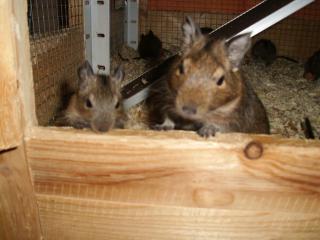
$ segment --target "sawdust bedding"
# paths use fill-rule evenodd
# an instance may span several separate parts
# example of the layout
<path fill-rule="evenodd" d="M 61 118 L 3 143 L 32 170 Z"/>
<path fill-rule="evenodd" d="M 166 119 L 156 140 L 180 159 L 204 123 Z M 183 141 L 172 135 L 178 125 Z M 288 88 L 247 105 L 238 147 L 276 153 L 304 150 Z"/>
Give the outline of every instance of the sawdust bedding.
<path fill-rule="evenodd" d="M 308 81 L 302 77 L 303 71 L 303 65 L 279 58 L 273 64 L 267 67 L 260 63 L 257 63 L 247 59 L 242 67 L 243 73 L 247 80 L 250 81 L 253 87 L 265 106 L 267 111 L 271 127 L 271 133 L 280 135 L 287 137 L 304 138 L 304 134 L 300 124 L 306 116 L 311 122 L 315 136 L 319 138 L 320 130 L 320 80 L 313 82 Z M 133 59 L 139 55 L 135 50 L 124 46 L 119 52 L 122 58 L 128 59 L 124 62 L 118 54 L 112 57 L 112 69 L 121 63 L 124 65 L 126 74 L 125 78 L 123 82 L 123 86 L 138 77 L 150 67 L 150 63 L 142 59 Z M 148 129 L 147 113 L 147 109 L 144 103 L 141 103 L 128 110 L 129 121 L 125 127 L 135 129 Z M 173 52 L 168 50 L 163 58 L 167 57 Z"/>

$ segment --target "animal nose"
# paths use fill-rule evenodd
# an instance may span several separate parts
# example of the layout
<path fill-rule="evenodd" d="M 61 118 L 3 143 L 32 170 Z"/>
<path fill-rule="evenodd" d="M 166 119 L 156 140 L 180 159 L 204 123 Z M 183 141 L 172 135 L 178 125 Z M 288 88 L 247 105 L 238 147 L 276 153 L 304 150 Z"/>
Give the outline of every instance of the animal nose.
<path fill-rule="evenodd" d="M 109 130 L 109 126 L 107 125 L 102 125 L 104 126 L 100 126 L 97 128 L 98 132 L 105 132 Z"/>
<path fill-rule="evenodd" d="M 196 114 L 197 110 L 196 107 L 192 106 L 186 106 L 186 105 L 182 107 L 183 112 L 189 115 L 193 115 Z"/>
<path fill-rule="evenodd" d="M 97 132 L 106 132 L 112 128 L 112 123 L 111 121 L 107 121 L 99 119 L 95 119 L 97 120 L 93 121 L 91 125 L 93 130 Z"/>

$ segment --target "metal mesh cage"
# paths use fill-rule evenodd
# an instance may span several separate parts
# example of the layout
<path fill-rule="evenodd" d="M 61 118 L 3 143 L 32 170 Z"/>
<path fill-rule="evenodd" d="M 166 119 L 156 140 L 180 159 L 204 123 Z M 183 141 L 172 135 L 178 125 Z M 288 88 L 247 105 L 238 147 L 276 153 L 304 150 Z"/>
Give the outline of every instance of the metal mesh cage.
<path fill-rule="evenodd" d="M 77 68 L 84 60 L 83 0 L 28 0 L 28 22 L 29 26 L 36 106 L 37 117 L 40 125 L 46 125 L 53 116 L 61 104 L 62 86 L 68 85 L 73 86 L 77 78 L 76 73 Z M 179 48 L 181 41 L 181 24 L 187 15 L 191 16 L 202 27 L 210 27 L 214 29 L 222 25 L 260 2 L 259 0 L 244 0 L 240 1 L 230 0 L 168 0 L 164 1 L 150 0 L 140 0 L 140 16 L 139 23 L 140 33 L 146 33 L 151 29 L 162 40 L 164 48 L 171 50 Z M 254 41 L 260 38 L 269 38 L 276 44 L 279 55 L 284 55 L 304 62 L 314 52 L 319 49 L 320 35 L 320 2 L 316 1 L 310 5 L 273 26 L 256 36 Z M 111 54 L 116 54 L 123 41 L 123 28 L 124 9 L 116 7 L 116 1 L 110 1 L 111 36 L 110 40 Z"/>
<path fill-rule="evenodd" d="M 151 29 L 158 35 L 163 42 L 165 47 L 169 49 L 180 45 L 181 41 L 181 24 L 187 15 L 191 16 L 202 27 L 210 27 L 214 29 L 222 25 L 260 2 L 259 0 L 244 0 L 240 1 L 230 0 L 201 0 L 197 1 L 183 0 L 169 0 L 165 1 L 149 0 L 140 0 L 140 33 L 146 33 Z M 304 60 L 319 48 L 320 36 L 320 2 L 316 1 L 307 7 L 292 15 L 258 35 L 255 39 L 264 38 L 270 39 L 276 44 L 279 54 L 294 58 L 298 60 Z"/>
<path fill-rule="evenodd" d="M 84 59 L 83 21 L 83 0 L 28 0 L 28 19 L 30 38 L 30 43 L 33 72 L 34 86 L 37 118 L 40 125 L 46 125 L 53 116 L 60 104 L 62 92 L 62 88 L 66 83 L 72 87 L 76 79 L 76 69 L 81 64 Z"/>

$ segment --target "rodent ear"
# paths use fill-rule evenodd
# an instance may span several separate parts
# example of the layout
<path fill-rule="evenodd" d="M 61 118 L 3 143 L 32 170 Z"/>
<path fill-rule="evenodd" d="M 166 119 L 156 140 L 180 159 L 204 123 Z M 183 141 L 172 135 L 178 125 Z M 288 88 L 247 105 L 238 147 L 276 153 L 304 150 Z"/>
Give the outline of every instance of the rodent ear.
<path fill-rule="evenodd" d="M 93 69 L 92 68 L 89 62 L 86 60 L 83 65 L 81 65 L 78 69 L 78 76 L 79 78 L 78 85 L 80 89 L 81 90 L 82 90 L 88 86 L 89 81 L 90 77 L 94 75 Z"/>
<path fill-rule="evenodd" d="M 153 31 L 151 30 L 150 29 L 148 34 L 152 36 L 154 35 Z"/>
<path fill-rule="evenodd" d="M 246 53 L 249 49 L 251 44 L 251 36 L 250 38 L 251 33 L 246 33 L 237 36 L 231 39 L 226 43 L 227 51 L 228 58 L 232 66 L 232 71 L 236 71 L 238 70 L 242 60 Z"/>
<path fill-rule="evenodd" d="M 200 28 L 193 20 L 191 17 L 187 16 L 182 26 L 183 36 L 184 45 L 187 46 L 191 46 L 195 41 L 199 39 L 202 35 Z"/>
<path fill-rule="evenodd" d="M 111 77 L 111 78 L 114 82 L 119 83 L 123 80 L 124 76 L 124 69 L 123 65 L 119 65 L 115 70 Z"/>

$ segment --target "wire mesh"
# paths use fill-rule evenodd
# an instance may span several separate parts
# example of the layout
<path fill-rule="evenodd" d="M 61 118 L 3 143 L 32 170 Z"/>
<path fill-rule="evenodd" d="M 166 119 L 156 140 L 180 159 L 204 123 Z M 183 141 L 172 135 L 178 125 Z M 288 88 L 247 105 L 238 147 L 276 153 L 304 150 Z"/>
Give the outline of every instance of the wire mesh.
<path fill-rule="evenodd" d="M 46 125 L 52 117 L 61 103 L 62 87 L 66 84 L 73 86 L 77 78 L 76 69 L 84 61 L 83 14 L 83 0 L 28 0 L 28 20 L 30 37 L 36 107 L 39 124 Z M 202 27 L 210 27 L 214 29 L 222 25 L 261 1 L 257 0 L 244 0 L 240 1 L 230 0 L 168 0 L 164 1 L 150 0 L 140 0 L 140 17 L 139 21 L 140 33 L 147 33 L 150 29 L 161 38 L 164 48 L 171 49 L 177 49 L 181 43 L 181 24 L 187 15 L 191 16 Z M 315 2 L 256 36 L 254 41 L 260 38 L 267 38 L 275 42 L 279 55 L 284 55 L 301 61 L 305 60 L 320 48 L 320 0 Z M 111 0 L 111 50 L 114 54 L 123 42 L 123 19 L 124 13 L 123 9 L 115 9 Z"/>
<path fill-rule="evenodd" d="M 163 42 L 164 48 L 173 49 L 181 45 L 181 24 L 184 20 L 185 16 L 189 15 L 202 27 L 210 27 L 215 29 L 262 1 L 256 0 L 244 0 L 240 1 L 234 0 L 168 0 L 164 1 L 150 0 L 140 0 L 140 33 L 146 33 L 151 29 L 154 33 L 158 35 Z M 277 24 L 266 30 L 257 36 L 254 41 L 260 38 L 266 38 L 270 39 L 276 44 L 279 54 L 303 61 L 315 51 L 319 49 L 320 35 L 320 0 L 313 3 Z"/>
<path fill-rule="evenodd" d="M 83 18 L 83 0 L 28 0 L 28 18 L 30 41 L 30 48 L 32 61 L 36 109 L 37 118 L 40 125 L 46 125 L 53 116 L 61 104 L 61 98 L 64 86 L 68 85 L 72 87 L 77 79 L 76 72 L 77 68 L 84 60 Z"/>
<path fill-rule="evenodd" d="M 265 38 L 270 39 L 274 42 L 277 47 L 278 55 L 286 56 L 295 59 L 299 61 L 305 61 L 309 57 L 316 51 L 320 49 L 320 1 L 316 1 L 314 2 L 285 19 L 258 35 L 255 39 Z"/>

